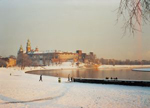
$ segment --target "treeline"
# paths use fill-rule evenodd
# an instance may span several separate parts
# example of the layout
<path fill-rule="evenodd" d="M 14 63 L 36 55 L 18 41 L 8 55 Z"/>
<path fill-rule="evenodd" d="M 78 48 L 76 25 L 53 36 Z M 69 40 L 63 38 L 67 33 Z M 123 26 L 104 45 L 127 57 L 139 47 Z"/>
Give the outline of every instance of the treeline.
<path fill-rule="evenodd" d="M 150 60 L 140 60 L 142 61 L 138 60 L 128 60 L 130 59 L 122 60 L 108 59 L 101 58 L 100 60 L 101 64 L 108 65 L 150 65 Z"/>

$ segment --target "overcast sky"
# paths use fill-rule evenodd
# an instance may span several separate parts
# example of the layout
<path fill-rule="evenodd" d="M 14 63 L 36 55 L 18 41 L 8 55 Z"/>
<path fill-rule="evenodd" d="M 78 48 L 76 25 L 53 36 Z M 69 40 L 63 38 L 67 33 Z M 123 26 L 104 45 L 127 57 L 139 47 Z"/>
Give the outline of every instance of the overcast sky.
<path fill-rule="evenodd" d="M 142 55 L 142 59 L 150 60 L 150 25 L 143 26 L 143 31 L 141 41 L 140 43 L 138 39 L 141 33 L 136 34 L 134 37 L 127 34 L 123 38 L 123 32 L 121 28 L 124 21 L 120 19 L 120 23 L 116 24 L 116 20 L 117 16 L 115 11 L 119 5 L 119 0 L 0 0 L 0 55 L 3 56 L 16 55 L 21 44 L 25 50 L 27 39 L 30 39 L 33 50 L 38 45 L 39 50 L 43 51 L 48 50 L 55 50 L 70 51 L 74 52 L 78 49 L 82 50 L 87 53 L 92 51 L 100 58 L 126 59 L 133 59 L 131 60 L 139 59 L 139 55 Z"/>

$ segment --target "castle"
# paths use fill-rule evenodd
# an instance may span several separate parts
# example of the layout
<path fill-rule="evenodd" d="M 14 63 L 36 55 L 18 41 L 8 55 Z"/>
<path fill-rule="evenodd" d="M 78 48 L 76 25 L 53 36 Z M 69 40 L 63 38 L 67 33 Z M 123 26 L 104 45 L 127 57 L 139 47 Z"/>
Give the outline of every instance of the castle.
<path fill-rule="evenodd" d="M 47 51 L 43 52 L 39 51 L 38 47 L 37 47 L 34 49 L 31 48 L 31 44 L 29 39 L 27 42 L 26 49 L 26 51 L 24 51 L 22 46 L 20 46 L 20 48 L 18 52 L 18 56 L 20 54 L 27 54 L 34 64 L 35 66 L 35 64 L 38 65 L 50 65 L 54 63 L 60 63 L 68 61 L 75 62 L 94 62 L 96 58 L 96 56 L 92 53 L 94 52 L 90 52 L 90 53 L 88 56 L 86 53 L 82 53 L 82 50 L 77 50 L 76 53 L 68 52 L 63 52 L 55 50 L 56 51 Z"/>

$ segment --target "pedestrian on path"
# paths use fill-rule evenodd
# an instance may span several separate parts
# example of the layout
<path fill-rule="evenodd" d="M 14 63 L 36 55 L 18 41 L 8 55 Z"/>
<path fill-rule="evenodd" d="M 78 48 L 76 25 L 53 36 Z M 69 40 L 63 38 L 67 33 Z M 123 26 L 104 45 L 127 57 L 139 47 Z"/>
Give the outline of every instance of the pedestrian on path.
<path fill-rule="evenodd" d="M 42 75 L 40 75 L 40 80 L 38 81 L 42 81 Z"/>
<path fill-rule="evenodd" d="M 70 81 L 70 73 L 68 76 L 68 81 Z"/>
<path fill-rule="evenodd" d="M 61 83 L 61 78 L 59 77 L 58 79 L 58 83 Z"/>

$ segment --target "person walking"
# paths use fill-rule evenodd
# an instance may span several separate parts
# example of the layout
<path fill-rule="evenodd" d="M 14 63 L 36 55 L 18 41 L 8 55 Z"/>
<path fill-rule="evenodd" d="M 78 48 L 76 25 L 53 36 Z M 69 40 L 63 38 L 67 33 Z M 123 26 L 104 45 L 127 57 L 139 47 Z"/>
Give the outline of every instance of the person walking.
<path fill-rule="evenodd" d="M 70 81 L 70 73 L 68 76 L 68 81 Z"/>
<path fill-rule="evenodd" d="M 58 83 L 61 83 L 61 78 L 59 77 L 58 79 Z"/>
<path fill-rule="evenodd" d="M 40 80 L 38 81 L 42 81 L 42 75 L 40 75 Z"/>
<path fill-rule="evenodd" d="M 71 82 L 75 82 L 73 80 L 73 77 L 71 77 Z"/>

